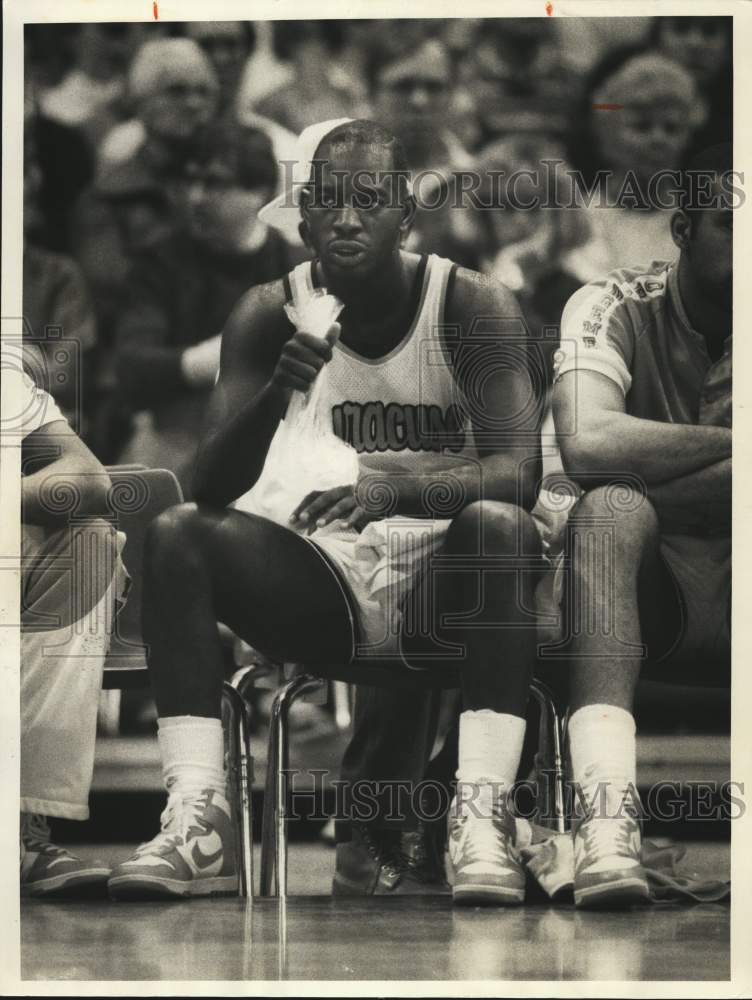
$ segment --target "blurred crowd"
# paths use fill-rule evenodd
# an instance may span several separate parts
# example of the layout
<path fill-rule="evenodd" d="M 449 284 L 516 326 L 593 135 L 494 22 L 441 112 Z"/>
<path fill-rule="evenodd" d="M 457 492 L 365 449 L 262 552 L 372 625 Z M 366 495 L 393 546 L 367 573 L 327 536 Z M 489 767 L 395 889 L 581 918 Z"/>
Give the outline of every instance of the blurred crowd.
<path fill-rule="evenodd" d="M 720 17 L 351 20 L 347 21 L 41 24 L 27 26 L 25 51 L 24 270 L 25 335 L 45 354 L 48 387 L 96 455 L 105 463 L 136 462 L 174 469 L 188 494 L 190 463 L 217 368 L 220 332 L 234 303 L 250 286 L 279 277 L 307 255 L 304 246 L 289 243 L 258 221 L 258 209 L 281 189 L 298 132 L 315 121 L 343 117 L 374 117 L 402 138 L 412 171 L 426 171 L 420 199 L 443 207 L 420 209 L 408 249 L 439 254 L 502 279 L 518 296 L 530 327 L 557 326 L 566 300 L 582 283 L 617 266 L 675 257 L 666 211 L 641 204 L 516 211 L 497 201 L 491 210 L 449 196 L 463 170 L 481 174 L 480 194 L 495 171 L 536 170 L 546 161 L 560 161 L 590 180 L 608 170 L 607 184 L 618 190 L 629 172 L 646 181 L 655 171 L 677 169 L 698 149 L 732 137 L 731 19 Z M 530 175 L 528 195 L 539 183 Z"/>

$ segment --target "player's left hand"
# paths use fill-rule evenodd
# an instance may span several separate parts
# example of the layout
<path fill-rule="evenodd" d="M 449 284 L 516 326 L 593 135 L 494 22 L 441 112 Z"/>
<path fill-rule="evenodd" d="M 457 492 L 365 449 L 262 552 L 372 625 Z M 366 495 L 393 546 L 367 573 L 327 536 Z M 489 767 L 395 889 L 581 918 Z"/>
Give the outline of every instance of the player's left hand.
<path fill-rule="evenodd" d="M 352 527 L 359 532 L 371 521 L 376 519 L 375 515 L 367 512 L 357 503 L 355 483 L 322 491 L 313 491 L 306 496 L 290 516 L 290 525 L 296 528 L 305 527 L 308 534 L 336 520 L 345 519 L 345 527 Z"/>

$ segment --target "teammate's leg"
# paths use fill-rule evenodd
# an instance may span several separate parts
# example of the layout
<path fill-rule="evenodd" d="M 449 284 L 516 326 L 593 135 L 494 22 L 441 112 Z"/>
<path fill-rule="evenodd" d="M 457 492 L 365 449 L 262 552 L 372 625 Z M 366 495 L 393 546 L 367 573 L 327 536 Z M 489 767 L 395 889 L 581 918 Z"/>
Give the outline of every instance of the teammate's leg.
<path fill-rule="evenodd" d="M 649 890 L 640 862 L 640 836 L 637 818 L 635 724 L 632 712 L 635 687 L 647 655 L 654 659 L 668 654 L 681 628 L 681 609 L 676 587 L 659 554 L 658 518 L 651 504 L 637 490 L 598 488 L 585 495 L 572 513 L 568 527 L 568 553 L 571 565 L 564 608 L 566 645 L 571 658 L 570 719 L 568 729 L 572 776 L 575 786 L 574 848 L 575 852 L 575 901 L 578 906 L 624 905 L 647 897 Z"/>
<path fill-rule="evenodd" d="M 41 548 L 25 554 L 22 575 L 21 664 L 20 688 L 21 706 L 21 893 L 41 897 L 85 891 L 103 890 L 111 869 L 105 863 L 93 860 L 85 861 L 50 841 L 49 817 L 84 821 L 89 815 L 88 800 L 93 770 L 97 712 L 104 660 L 109 646 L 116 598 L 125 578 L 118 557 L 117 533 L 111 524 L 96 518 L 49 534 Z"/>
<path fill-rule="evenodd" d="M 171 509 L 156 519 L 147 535 L 144 592 L 144 633 L 159 715 L 159 741 L 169 802 L 162 819 L 162 832 L 114 871 L 109 886 L 113 895 L 203 895 L 234 890 L 237 884 L 234 838 L 225 787 L 223 734 L 220 719 L 223 667 L 216 621 L 221 621 L 264 654 L 283 660 L 349 660 L 352 650 L 353 634 L 349 608 L 339 580 L 309 542 L 272 522 L 232 510 L 219 510 L 188 504 Z"/>
<path fill-rule="evenodd" d="M 438 692 L 357 685 L 355 692 L 352 734 L 344 755 L 341 770 L 345 816 L 337 822 L 337 850 L 333 892 L 337 895 L 396 895 L 434 893 L 446 890 L 443 878 L 428 852 L 425 826 L 412 808 L 412 792 L 424 778 L 435 734 L 439 699 Z"/>
<path fill-rule="evenodd" d="M 507 795 L 518 773 L 525 730 L 525 717 L 537 641 L 533 596 L 540 569 L 540 538 L 530 515 L 515 505 L 486 501 L 468 505 L 451 525 L 441 558 L 435 559 L 413 592 L 405 615 L 408 623 L 401 647 L 409 664 L 419 666 L 455 646 L 450 663 L 462 670 L 463 711 L 460 715 L 458 789 L 451 811 L 449 849 L 454 871 L 454 894 L 456 902 L 516 904 L 523 901 L 525 878 L 514 846 L 514 821 L 507 807 Z"/>

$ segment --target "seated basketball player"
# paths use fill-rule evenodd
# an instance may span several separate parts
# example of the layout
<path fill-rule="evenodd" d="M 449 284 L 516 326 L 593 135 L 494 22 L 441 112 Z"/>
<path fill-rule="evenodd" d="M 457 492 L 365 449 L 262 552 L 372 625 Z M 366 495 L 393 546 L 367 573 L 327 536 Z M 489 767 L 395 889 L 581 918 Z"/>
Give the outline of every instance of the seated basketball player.
<path fill-rule="evenodd" d="M 568 522 L 571 564 L 569 615 L 573 630 L 565 644 L 572 661 L 569 737 L 573 779 L 583 787 L 574 826 L 575 902 L 583 907 L 646 898 L 649 889 L 640 862 L 640 832 L 636 821 L 634 692 L 641 668 L 669 680 L 695 672 L 710 686 L 728 681 L 730 667 L 732 208 L 719 203 L 715 208 L 675 210 L 670 224 L 679 259 L 616 270 L 578 291 L 565 308 L 554 392 L 554 411 L 565 469 L 585 489 Z M 689 169 L 715 172 L 714 195 L 723 195 L 720 177 L 731 168 L 730 146 L 720 146 L 699 155 Z M 581 628 L 585 614 L 596 628 Z"/>
<path fill-rule="evenodd" d="M 49 817 L 83 821 L 89 817 L 88 799 L 93 769 L 98 704 L 104 659 L 109 645 L 113 612 L 124 581 L 115 527 L 100 516 L 107 511 L 106 499 L 109 482 L 106 472 L 70 427 L 53 399 L 18 366 L 4 369 L 3 390 L 11 395 L 19 423 L 10 420 L 3 427 L 3 436 L 20 432 L 23 465 L 22 494 L 20 695 L 21 709 L 20 828 L 21 894 L 44 898 L 81 892 L 104 891 L 110 868 L 100 862 L 83 860 L 51 841 Z M 75 498 L 75 513 L 63 501 Z"/>
<path fill-rule="evenodd" d="M 540 465 L 540 407 L 518 305 L 504 286 L 440 259 L 402 251 L 414 213 L 401 146 L 390 132 L 369 121 L 315 125 L 301 136 L 301 162 L 308 164 L 295 218 L 316 258 L 299 266 L 285 279 L 249 290 L 224 330 L 219 380 L 210 403 L 209 425 L 199 452 L 194 484 L 196 502 L 173 508 L 154 521 L 147 547 L 144 626 L 159 717 L 159 742 L 169 798 L 160 833 L 114 870 L 109 884 L 112 895 L 199 896 L 236 889 L 237 868 L 224 771 L 220 703 L 223 664 L 216 623 L 219 618 L 253 646 L 279 661 L 341 663 L 353 660 L 355 647 L 370 644 L 380 653 L 388 631 L 378 617 L 403 607 L 402 654 L 416 668 L 431 658 L 461 668 L 464 708 L 460 719 L 458 793 L 449 828 L 456 900 L 517 904 L 523 900 L 525 879 L 515 850 L 513 821 L 505 797 L 519 767 L 536 634 L 530 612 L 540 540 L 531 517 Z M 303 498 L 290 528 L 231 507 L 259 478 L 270 442 L 294 390 L 305 391 L 327 364 L 333 427 L 361 453 L 361 479 Z M 288 300 L 299 302 L 313 286 L 324 286 L 345 305 L 324 342 L 291 326 L 283 307 Z M 459 565 L 419 575 L 420 563 L 389 565 L 384 539 L 418 534 Z M 376 478 L 393 500 L 389 512 L 367 506 L 367 484 Z M 381 572 L 391 581 L 388 600 L 374 582 Z M 368 195 L 354 181 L 369 177 Z"/>

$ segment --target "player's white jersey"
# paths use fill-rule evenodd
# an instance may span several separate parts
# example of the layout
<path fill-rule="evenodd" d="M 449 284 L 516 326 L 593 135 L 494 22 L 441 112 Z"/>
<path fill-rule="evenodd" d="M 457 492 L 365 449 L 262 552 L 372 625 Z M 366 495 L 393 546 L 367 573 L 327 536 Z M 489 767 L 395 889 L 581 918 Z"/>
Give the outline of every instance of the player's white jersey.
<path fill-rule="evenodd" d="M 472 432 L 453 375 L 451 362 L 441 335 L 447 286 L 454 265 L 447 259 L 431 255 L 422 257 L 418 265 L 417 282 L 419 294 L 412 324 L 398 344 L 388 354 L 376 359 L 369 359 L 355 353 L 342 343 L 335 345 L 332 359 L 327 368 L 329 404 L 335 433 L 358 451 L 363 471 L 421 473 L 463 462 L 476 455 Z M 311 262 L 305 262 L 290 272 L 289 283 L 294 302 L 310 294 L 313 287 Z"/>

